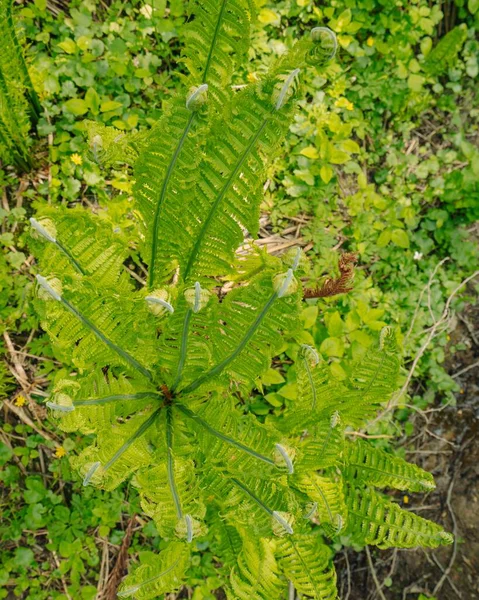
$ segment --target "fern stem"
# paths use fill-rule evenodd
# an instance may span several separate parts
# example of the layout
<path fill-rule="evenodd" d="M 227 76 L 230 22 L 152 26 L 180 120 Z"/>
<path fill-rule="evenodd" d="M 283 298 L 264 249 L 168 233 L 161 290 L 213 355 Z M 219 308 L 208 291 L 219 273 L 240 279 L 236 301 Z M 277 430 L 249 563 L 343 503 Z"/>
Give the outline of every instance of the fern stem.
<path fill-rule="evenodd" d="M 57 240 L 55 240 L 55 244 L 58 248 L 68 259 L 72 264 L 77 271 L 83 276 L 85 276 L 86 272 L 81 266 L 78 262 L 68 250 Z"/>
<path fill-rule="evenodd" d="M 320 486 L 315 483 L 313 479 L 311 479 L 311 483 L 318 493 L 325 507 L 329 517 L 331 524 L 333 523 L 333 515 L 330 507 L 326 497 L 324 493 L 321 489 Z"/>
<path fill-rule="evenodd" d="M 249 496 L 260 508 L 274 519 L 285 529 L 287 533 L 292 534 L 293 530 L 287 521 L 276 511 L 271 510 L 267 505 L 262 502 L 254 493 L 241 482 L 235 478 L 231 478 L 232 482 Z"/>
<path fill-rule="evenodd" d="M 312 402 L 311 411 L 314 411 L 316 407 L 317 394 L 315 385 L 313 379 L 310 366 L 307 359 L 303 358 L 307 374 L 311 389 L 312 393 Z"/>
<path fill-rule="evenodd" d="M 274 302 L 278 297 L 277 292 L 274 292 L 257 317 L 233 353 L 228 357 L 209 371 L 196 379 L 196 380 L 182 390 L 182 394 L 188 394 L 195 390 L 207 380 L 221 373 L 239 354 L 244 348 L 258 328 Z"/>
<path fill-rule="evenodd" d="M 210 67 L 214 49 L 215 49 L 217 37 L 218 37 L 221 26 L 226 5 L 228 0 L 223 0 L 216 24 L 214 34 L 211 43 L 202 79 L 202 83 L 206 83 L 208 72 Z"/>
<path fill-rule="evenodd" d="M 139 363 L 136 359 L 105 336 L 94 324 L 69 302 L 62 296 L 58 297 L 62 304 L 83 323 L 86 328 L 91 330 L 101 341 L 120 356 L 124 360 L 149 380 L 152 381 L 153 379 L 152 373 Z"/>
<path fill-rule="evenodd" d="M 171 406 L 166 407 L 166 431 L 167 453 L 167 464 L 168 480 L 174 503 L 178 520 L 182 519 L 183 515 L 180 498 L 177 490 L 174 475 L 174 460 L 172 452 L 173 440 L 173 436 L 172 413 Z"/>
<path fill-rule="evenodd" d="M 129 448 L 134 442 L 138 439 L 149 429 L 156 419 L 161 411 L 161 407 L 153 412 L 140 426 L 135 432 L 115 453 L 107 462 L 102 469 L 103 473 L 107 471 Z"/>
<path fill-rule="evenodd" d="M 191 318 L 192 314 L 192 310 L 188 309 L 185 315 L 184 321 L 181 341 L 180 356 L 178 365 L 177 374 L 171 390 L 173 392 L 175 391 L 181 380 L 183 370 L 186 358 L 188 338 L 189 332 L 189 325 Z"/>
<path fill-rule="evenodd" d="M 241 482 L 235 478 L 231 478 L 231 481 L 251 498 L 262 510 L 272 517 L 274 517 L 274 511 L 272 510 L 265 504 L 248 488 Z"/>
<path fill-rule="evenodd" d="M 170 179 L 176 165 L 177 161 L 190 130 L 195 120 L 196 113 L 192 112 L 189 117 L 188 121 L 169 164 L 156 206 L 153 224 L 152 239 L 151 258 L 149 268 L 149 286 L 151 289 L 154 285 L 155 277 L 155 265 L 158 240 L 158 230 L 160 219 L 161 210 L 164 202 Z"/>
<path fill-rule="evenodd" d="M 188 417 L 196 422 L 209 432 L 212 435 L 233 446 L 270 465 L 275 466 L 274 460 L 262 455 L 254 450 L 226 435 L 216 430 L 198 415 L 185 406 L 179 403 L 175 403 L 175 407 Z"/>
<path fill-rule="evenodd" d="M 207 217 L 202 226 L 188 260 L 183 277 L 186 281 L 205 237 L 207 230 L 220 203 L 224 198 L 251 151 L 261 135 L 269 120 L 267 117 L 263 122 L 240 157 L 235 167 L 214 202 Z"/>
<path fill-rule="evenodd" d="M 110 402 L 117 401 L 123 401 L 138 400 L 148 398 L 153 398 L 157 396 L 161 396 L 161 394 L 154 392 L 140 392 L 133 394 L 116 394 L 108 396 L 101 398 L 82 400 L 78 400 L 73 402 L 73 407 L 78 407 L 96 405 L 102 405 Z"/>

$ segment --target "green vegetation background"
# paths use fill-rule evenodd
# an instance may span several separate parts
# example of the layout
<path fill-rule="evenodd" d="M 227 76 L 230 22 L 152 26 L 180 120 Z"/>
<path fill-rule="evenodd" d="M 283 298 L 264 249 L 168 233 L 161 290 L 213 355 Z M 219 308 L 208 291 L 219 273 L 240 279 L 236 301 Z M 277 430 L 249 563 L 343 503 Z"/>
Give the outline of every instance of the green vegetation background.
<path fill-rule="evenodd" d="M 337 32 L 340 52 L 324 74 L 311 79 L 283 155 L 269 172 L 263 222 L 270 236 L 296 225 L 300 242 L 315 255 L 312 282 L 334 271 L 340 250 L 357 252 L 359 260 L 354 291 L 337 299 L 314 301 L 303 312 L 304 329 L 284 349 L 284 361 L 263 380 L 264 388 L 248 409 L 259 415 L 280 409 L 295 398 L 294 372 L 288 370 L 288 355 L 296 344 L 314 341 L 338 379 L 344 378 L 351 360 L 363 354 L 385 324 L 396 324 L 402 333 L 405 363 L 404 383 L 414 365 L 411 397 L 396 398 L 398 405 L 369 427 L 372 435 L 406 436 L 412 434 L 411 411 L 434 402 L 453 402 L 459 387 L 442 366 L 447 354 L 461 349 L 448 344 L 451 318 L 440 319 L 449 296 L 478 268 L 479 164 L 478 133 L 479 1 L 333 0 L 320 8 L 312 0 L 257 1 L 260 16 L 254 32 L 254 48 L 247 70 L 237 74 L 236 85 L 253 80 L 304 31 L 323 24 Z M 114 2 L 37 0 L 15 6 L 15 19 L 34 83 L 46 113 L 38 123 L 38 137 L 30 141 L 35 169 L 19 177 L 11 168 L 0 168 L 1 216 L 0 251 L 0 354 L 0 393 L 6 418 L 0 433 L 0 542 L 0 598 L 93 600 L 106 576 L 106 560 L 117 552 L 131 514 L 141 514 L 135 491 L 128 485 L 112 494 L 81 486 L 68 461 L 83 443 L 74 435 L 61 439 L 54 425 L 48 422 L 42 405 L 56 366 L 46 337 L 41 333 L 30 303 L 34 268 L 27 245 L 26 221 L 40 204 L 81 202 L 127 232 L 134 228 L 130 207 L 131 173 L 127 168 L 110 171 L 100 167 L 85 138 L 83 119 L 97 120 L 127 132 L 149 128 L 161 114 L 163 101 L 176 91 L 181 72 L 179 35 L 187 13 L 183 0 L 154 0 L 149 4 L 127 0 Z M 213 591 L 221 587 L 207 542 L 198 545 L 190 580 L 194 600 L 214 599 Z M 130 549 L 133 558 L 141 548 L 161 548 L 162 542 L 150 521 L 134 535 Z M 463 287 L 456 292 L 450 307 L 457 311 L 474 296 L 474 287 Z M 15 411 L 31 418 L 31 426 L 15 416 Z M 348 544 L 348 539 L 338 539 L 336 549 Z M 426 343 L 434 326 L 432 343 Z"/>

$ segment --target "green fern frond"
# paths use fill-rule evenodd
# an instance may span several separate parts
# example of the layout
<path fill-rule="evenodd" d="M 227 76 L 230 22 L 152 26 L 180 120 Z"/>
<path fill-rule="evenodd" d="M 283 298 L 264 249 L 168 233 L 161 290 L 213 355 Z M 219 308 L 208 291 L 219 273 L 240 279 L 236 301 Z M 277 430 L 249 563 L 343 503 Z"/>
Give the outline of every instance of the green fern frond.
<path fill-rule="evenodd" d="M 166 237 L 160 233 L 164 224 L 175 220 L 179 217 L 178 196 L 185 198 L 193 192 L 195 173 L 198 168 L 202 147 L 208 126 L 204 113 L 205 109 L 201 107 L 195 110 L 186 107 L 187 97 L 174 99 L 166 108 L 162 117 L 149 136 L 148 145 L 135 165 L 135 176 L 136 182 L 134 190 L 137 206 L 142 218 L 145 233 L 144 254 L 149 266 L 149 287 L 153 288 L 157 284 L 169 279 L 176 265 L 170 256 L 167 260 L 164 253 L 171 244 L 172 233 L 171 229 Z M 181 230 L 181 239 L 176 242 L 182 243 L 186 234 Z"/>
<path fill-rule="evenodd" d="M 154 363 L 156 359 L 155 332 L 151 316 L 143 298 L 115 290 L 102 290 L 102 294 L 92 285 L 84 281 L 81 286 L 62 286 L 58 280 L 47 281 L 37 276 L 39 283 L 38 293 L 46 300 L 37 303 L 44 329 L 48 332 L 57 349 L 62 356 L 68 356 L 73 363 L 81 368 L 88 368 L 92 365 L 122 365 L 150 380 L 152 376 L 146 365 Z M 57 286 L 52 292 L 44 290 Z M 122 349 L 128 346 L 128 351 Z"/>
<path fill-rule="evenodd" d="M 0 159 L 8 164 L 14 164 L 22 170 L 30 170 L 32 162 L 29 152 L 30 141 L 29 137 L 30 123 L 29 114 L 35 124 L 42 110 L 30 78 L 21 47 L 16 34 L 12 11 L 13 0 L 0 0 L 0 39 L 2 43 L 2 50 L 0 54 Z"/>
<path fill-rule="evenodd" d="M 326 534 L 336 535 L 340 534 L 347 522 L 347 511 L 344 499 L 343 486 L 342 478 L 332 471 L 325 476 L 321 476 L 315 473 L 305 474 L 295 476 L 293 484 L 297 489 L 308 497 L 310 504 L 307 508 L 306 516 L 309 518 L 316 518 L 321 526 L 323 524 Z"/>
<path fill-rule="evenodd" d="M 132 287 L 123 265 L 129 253 L 127 244 L 119 233 L 114 231 L 106 222 L 80 207 L 72 209 L 60 207 L 42 207 L 41 215 L 31 219 L 32 249 L 40 259 L 41 270 L 55 276 L 69 275 L 87 277 L 97 285 L 128 289 Z"/>
<path fill-rule="evenodd" d="M 157 125 L 158 139 L 137 163 L 137 190 L 145 223 L 149 225 L 146 237 L 146 249 L 151 247 L 150 272 L 150 286 L 168 276 L 178 265 L 182 280 L 204 282 L 204 278 L 231 272 L 235 250 L 243 240 L 245 228 L 254 235 L 257 228 L 263 176 L 266 168 L 287 131 L 295 109 L 294 96 L 297 90 L 296 81 L 288 78 L 302 64 L 315 42 L 310 39 L 296 45 L 289 58 L 284 58 L 275 65 L 263 82 L 246 87 L 234 97 L 225 119 L 220 119 L 212 126 L 207 122 L 202 126 L 203 119 L 207 119 L 207 91 L 201 96 L 202 102 L 193 110 L 187 108 L 187 98 L 177 99 L 162 124 Z M 178 202 L 180 193 L 184 199 L 184 203 Z M 165 127 L 169 134 L 164 142 Z"/>
<path fill-rule="evenodd" d="M 337 600 L 336 575 L 332 562 L 332 552 L 327 546 L 323 544 L 319 536 L 310 534 L 303 534 L 295 536 L 283 538 L 277 541 L 276 555 L 281 569 L 299 592 L 318 600 Z"/>
<path fill-rule="evenodd" d="M 334 412 L 331 418 L 321 422 L 309 429 L 307 435 L 301 436 L 301 438 L 296 444 L 298 451 L 298 456 L 296 460 L 295 467 L 297 472 L 308 472 L 320 469 L 336 466 L 340 464 L 344 441 L 344 429 L 338 421 Z"/>
<path fill-rule="evenodd" d="M 177 408 L 197 425 L 195 428 L 200 448 L 213 464 L 220 465 L 232 472 L 255 473 L 258 477 L 264 472 L 265 476 L 271 476 L 272 467 L 275 467 L 274 453 L 276 440 L 273 436 L 273 432 L 258 423 L 256 419 L 239 414 L 232 401 L 221 397 L 212 397 L 201 406 L 201 410 L 195 413 L 185 406 L 177 404 Z M 264 465 L 270 465 L 265 471 Z"/>
<path fill-rule="evenodd" d="M 27 115 L 27 106 L 23 94 L 23 89 L 18 84 L 18 80 L 8 80 L 3 71 L 0 64 L 0 159 L 8 164 L 14 164 L 24 170 L 28 170 L 31 165 L 28 149 L 29 144 L 28 133 L 30 126 Z"/>
<path fill-rule="evenodd" d="M 257 538 L 270 537 L 274 534 L 279 536 L 291 534 L 294 526 L 295 515 L 299 513 L 299 507 L 296 500 L 287 486 L 278 481 L 265 480 L 243 475 L 241 478 L 229 477 L 226 473 L 212 469 L 202 475 L 202 483 L 206 493 L 211 495 L 215 502 L 220 508 L 222 515 L 229 524 L 247 530 L 249 535 Z"/>
<path fill-rule="evenodd" d="M 147 148 L 142 152 L 135 169 L 136 181 L 135 194 L 145 227 L 145 252 L 149 266 L 149 287 L 168 279 L 175 266 L 173 253 L 168 249 L 169 259 L 165 262 L 165 247 L 189 241 L 183 226 L 173 233 L 167 224 L 176 223 L 179 216 L 178 194 L 182 194 L 186 203 L 191 195 L 202 154 L 201 151 L 210 128 L 206 115 L 207 108 L 204 104 L 208 94 L 212 97 L 210 104 L 222 104 L 228 98 L 222 85 L 231 78 L 232 66 L 248 48 L 249 38 L 250 0 L 222 0 L 218 3 L 209 0 L 205 2 L 192 2 L 193 17 L 186 29 L 186 36 L 189 42 L 185 60 L 191 72 L 186 84 L 192 88 L 185 96 L 173 99 L 166 108 L 164 115 L 149 135 Z M 175 240 L 174 235 L 181 234 L 181 240 Z"/>
<path fill-rule="evenodd" d="M 467 28 L 466 24 L 461 24 L 450 31 L 439 41 L 429 54 L 424 62 L 423 68 L 428 73 L 434 75 L 439 75 L 447 70 L 451 64 L 455 62 L 458 54 L 467 38 Z"/>
<path fill-rule="evenodd" d="M 170 542 L 167 547 L 157 555 L 152 552 L 141 552 L 142 561 L 140 566 L 122 582 L 118 592 L 118 598 L 134 598 L 138 600 L 151 600 L 167 592 L 171 592 L 179 589 L 186 577 L 186 573 L 190 563 L 190 550 L 187 544 L 179 542 Z"/>
<path fill-rule="evenodd" d="M 402 548 L 425 547 L 434 548 L 452 543 L 453 539 L 452 535 L 446 532 L 438 525 L 401 508 L 385 497 L 370 489 L 354 489 L 346 486 L 346 503 L 348 510 L 348 527 L 345 534 L 350 535 L 354 543 L 374 545 L 383 548 L 397 547 Z"/>
<path fill-rule="evenodd" d="M 235 566 L 243 545 L 243 542 L 240 534 L 236 528 L 225 521 L 218 511 L 218 506 L 212 505 L 208 508 L 207 517 L 209 528 L 210 547 L 213 554 L 221 563 L 221 568 L 230 573 L 231 569 Z"/>
<path fill-rule="evenodd" d="M 116 164 L 121 163 L 133 166 L 138 158 L 140 153 L 146 145 L 148 134 L 144 133 L 135 133 L 122 131 L 112 126 L 108 126 L 94 121 L 86 120 L 82 123 L 85 130 L 90 154 L 94 162 L 106 168 Z"/>
<path fill-rule="evenodd" d="M 265 272 L 255 278 L 246 286 L 236 289 L 229 293 L 216 311 L 214 321 L 208 333 L 213 349 L 216 365 L 212 369 L 184 387 L 179 388 L 185 393 L 190 393 L 206 383 L 202 390 L 212 386 L 231 387 L 232 384 L 242 390 L 247 390 L 254 386 L 257 378 L 269 368 L 271 359 L 282 345 L 282 333 L 293 330 L 297 322 L 301 297 L 300 287 L 292 272 L 288 276 L 290 280 L 288 289 L 282 289 L 283 279 L 277 281 L 272 272 Z"/>
<path fill-rule="evenodd" d="M 206 303 L 195 311 L 195 287 L 181 287 L 177 290 L 178 295 L 176 299 L 172 299 L 174 311 L 165 322 L 158 342 L 159 354 L 162 358 L 161 363 L 162 376 L 169 387 L 176 389 L 183 380 L 194 380 L 214 365 L 213 353 L 208 336 L 209 327 L 213 319 L 217 297 L 204 290 L 203 294 L 207 294 Z M 200 287 L 199 294 L 203 293 Z"/>
<path fill-rule="evenodd" d="M 89 374 L 85 377 L 78 377 L 70 379 L 62 379 L 56 382 L 52 395 L 46 404 L 52 410 L 55 416 L 60 418 L 59 425 L 62 430 L 70 432 L 78 430 L 86 434 L 96 432 L 114 424 L 120 419 L 142 410 L 161 397 L 153 386 L 143 380 L 137 380 L 129 378 L 121 374 L 116 377 L 110 372 L 105 375 L 101 369 Z"/>
<path fill-rule="evenodd" d="M 231 573 L 230 582 L 234 595 L 229 597 L 233 600 L 271 600 L 280 598 L 285 589 L 285 584 L 280 577 L 279 569 L 274 554 L 274 544 L 270 541 L 262 539 L 259 543 L 255 542 L 245 541 L 243 549 L 238 558 L 237 565 Z"/>
<path fill-rule="evenodd" d="M 145 415 L 137 414 L 124 423 L 116 423 L 112 427 L 103 429 L 98 432 L 96 444 L 85 449 L 79 456 L 72 459 L 72 465 L 84 476 L 84 486 L 92 482 L 106 490 L 113 490 L 122 482 L 143 466 L 151 464 L 152 456 L 149 439 L 155 437 L 154 426 L 159 414 L 159 409 L 155 407 L 145 411 Z"/>
<path fill-rule="evenodd" d="M 254 14 L 254 6 L 251 0 L 192 0 L 189 9 L 194 16 L 185 28 L 184 34 L 185 40 L 184 60 L 190 73 L 190 79 L 198 84 L 208 84 L 211 97 L 217 107 L 221 107 L 228 97 L 227 90 L 234 72 L 237 65 L 243 62 L 249 48 L 249 35 L 250 23 Z"/>
<path fill-rule="evenodd" d="M 396 349 L 394 334 L 387 327 L 382 331 L 380 347 L 369 349 L 361 360 L 352 364 L 350 376 L 343 382 L 339 382 L 332 376 L 328 365 L 324 362 L 320 361 L 317 352 L 314 348 L 306 347 L 298 358 L 298 391 L 296 404 L 284 416 L 284 421 L 280 426 L 290 430 L 299 431 L 309 428 L 315 421 L 329 419 L 336 410 L 343 424 L 357 427 L 374 415 L 381 403 L 387 401 L 395 390 L 399 373 L 399 361 L 395 353 Z"/>
<path fill-rule="evenodd" d="M 146 514 L 154 520 L 160 535 L 169 538 L 186 532 L 185 519 L 187 514 L 198 523 L 204 519 L 206 511 L 205 506 L 199 494 L 199 484 L 197 479 L 195 466 L 192 460 L 179 457 L 174 457 L 174 477 L 175 487 L 173 492 L 170 483 L 167 463 L 163 462 L 157 466 L 146 469 L 137 473 L 132 483 L 140 489 L 141 503 L 142 507 Z M 199 531 L 195 531 L 196 536 Z"/>
<path fill-rule="evenodd" d="M 381 488 L 388 487 L 415 492 L 432 491 L 435 487 L 433 476 L 417 466 L 377 448 L 361 440 L 353 442 L 347 442 L 345 446 L 344 460 L 345 464 L 344 473 L 347 478 L 357 482 L 361 482 Z"/>
<path fill-rule="evenodd" d="M 8 83 L 20 80 L 21 85 L 25 90 L 30 104 L 33 118 L 37 120 L 41 113 L 42 109 L 32 82 L 25 60 L 21 46 L 17 37 L 13 16 L 13 0 L 0 0 L 0 38 L 2 41 L 2 53 L 0 59 L 0 69 L 3 73 Z"/>

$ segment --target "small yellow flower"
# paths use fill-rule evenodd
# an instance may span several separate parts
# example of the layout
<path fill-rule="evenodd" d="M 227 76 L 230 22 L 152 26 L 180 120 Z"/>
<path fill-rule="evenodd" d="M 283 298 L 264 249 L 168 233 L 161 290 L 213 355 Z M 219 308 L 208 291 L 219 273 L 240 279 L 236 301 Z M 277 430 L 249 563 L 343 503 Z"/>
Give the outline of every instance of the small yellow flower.
<path fill-rule="evenodd" d="M 252 72 L 247 74 L 247 80 L 251 83 L 257 82 L 258 81 L 258 77 L 256 73 L 254 72 Z"/>
<path fill-rule="evenodd" d="M 55 456 L 58 458 L 60 458 L 66 455 L 66 451 L 63 446 L 58 446 L 55 451 Z"/>
<path fill-rule="evenodd" d="M 405 504 L 409 504 L 409 498 L 406 494 L 403 498 L 403 503 Z"/>
<path fill-rule="evenodd" d="M 25 397 L 23 395 L 19 395 L 15 398 L 14 403 L 15 405 L 19 407 L 21 407 L 25 405 L 27 401 Z"/>
<path fill-rule="evenodd" d="M 372 47 L 374 44 L 374 38 L 370 37 L 369 37 L 366 42 L 366 44 L 370 47 Z"/>
<path fill-rule="evenodd" d="M 71 161 L 76 165 L 81 165 L 83 161 L 81 156 L 79 154 L 75 153 L 70 156 Z"/>

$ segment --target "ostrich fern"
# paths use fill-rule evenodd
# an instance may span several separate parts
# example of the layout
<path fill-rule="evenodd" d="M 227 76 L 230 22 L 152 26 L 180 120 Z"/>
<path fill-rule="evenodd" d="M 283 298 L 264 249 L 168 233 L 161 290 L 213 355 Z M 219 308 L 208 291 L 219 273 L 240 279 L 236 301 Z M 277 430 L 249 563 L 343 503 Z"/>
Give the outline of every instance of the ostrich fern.
<path fill-rule="evenodd" d="M 111 490 L 129 478 L 139 491 L 142 506 L 168 544 L 159 554 L 144 553 L 142 564 L 125 579 L 117 596 L 150 599 L 179 588 L 188 573 L 192 541 L 207 534 L 218 564 L 228 579 L 228 598 L 270 600 L 284 598 L 290 586 L 309 598 L 336 599 L 335 575 L 326 539 L 342 533 L 360 544 L 436 547 L 452 540 L 439 526 L 401 509 L 378 490 L 388 487 L 425 492 L 435 487 L 431 475 L 364 442 L 347 442 L 344 428 L 361 425 L 396 388 L 399 366 L 392 332 L 384 330 L 379 344 L 352 367 L 349 379 L 338 384 L 313 347 L 303 346 L 297 356 L 298 400 L 278 417 L 269 415 L 263 423 L 245 411 L 244 403 L 281 349 L 286 335 L 296 329 L 304 295 L 300 279 L 308 261 L 297 249 L 280 258 L 252 252 L 244 261 L 234 256 L 246 230 L 255 235 L 266 166 L 279 147 L 294 114 L 302 71 L 319 67 L 334 50 L 334 34 L 319 27 L 307 35 L 258 82 L 232 93 L 231 75 L 248 50 L 247 35 L 254 8 L 247 0 L 211 0 L 194 2 L 184 57 L 189 72 L 184 91 L 167 104 L 162 118 L 139 147 L 135 168 L 135 212 L 141 223 L 140 252 L 149 270 L 146 285 L 140 288 L 122 266 L 130 252 L 129 241 L 96 216 L 80 209 L 48 208 L 31 225 L 42 274 L 37 276 L 37 308 L 58 355 L 76 374 L 57 380 L 48 404 L 63 430 L 95 435 L 95 441 L 73 460 L 85 483 Z M 225 277 L 238 282 L 224 297 L 216 292 Z"/>
<path fill-rule="evenodd" d="M 13 164 L 23 170 L 27 170 L 31 167 L 28 148 L 28 133 L 30 129 L 30 121 L 29 114 L 35 125 L 41 113 L 41 106 L 31 80 L 22 50 L 16 34 L 12 11 L 12 0 L 0 0 L 0 42 L 1 46 L 0 61 L 0 160 Z"/>

